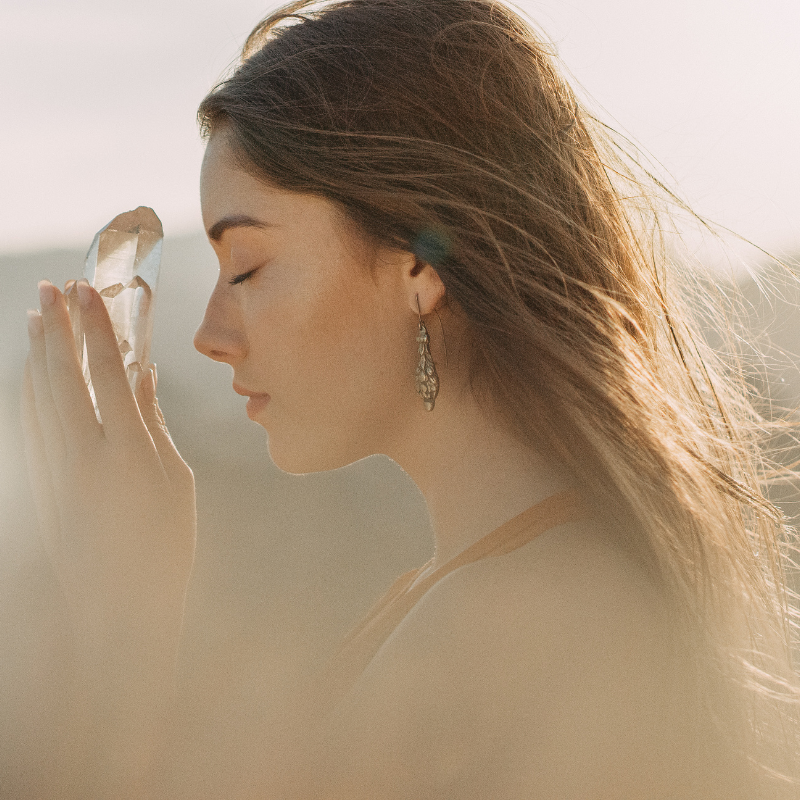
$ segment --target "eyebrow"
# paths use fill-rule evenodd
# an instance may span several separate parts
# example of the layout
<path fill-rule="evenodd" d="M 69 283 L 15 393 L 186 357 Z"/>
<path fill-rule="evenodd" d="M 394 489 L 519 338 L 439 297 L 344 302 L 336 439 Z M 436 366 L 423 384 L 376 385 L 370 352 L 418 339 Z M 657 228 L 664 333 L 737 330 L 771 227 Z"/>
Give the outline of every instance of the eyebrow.
<path fill-rule="evenodd" d="M 209 228 L 207 234 L 210 240 L 214 242 L 218 242 L 227 230 L 235 228 L 249 228 L 266 229 L 274 226 L 246 215 L 231 215 L 220 220 Z"/>

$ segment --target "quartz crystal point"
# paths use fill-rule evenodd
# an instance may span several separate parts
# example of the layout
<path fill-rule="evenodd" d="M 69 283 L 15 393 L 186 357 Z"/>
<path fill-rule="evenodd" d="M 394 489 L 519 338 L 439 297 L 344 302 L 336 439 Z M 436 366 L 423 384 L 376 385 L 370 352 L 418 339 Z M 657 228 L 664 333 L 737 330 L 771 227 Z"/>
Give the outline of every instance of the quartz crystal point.
<path fill-rule="evenodd" d="M 138 389 L 142 374 L 149 365 L 150 345 L 153 327 L 153 305 L 159 275 L 163 235 L 161 222 L 153 210 L 147 207 L 140 207 L 135 210 L 120 214 L 96 234 L 86 258 L 84 278 L 103 298 L 110 316 L 130 386 L 135 393 Z M 97 411 L 97 406 L 89 372 L 85 342 L 78 308 L 76 288 L 73 284 L 67 296 L 77 345 L 82 355 L 83 371 Z"/>

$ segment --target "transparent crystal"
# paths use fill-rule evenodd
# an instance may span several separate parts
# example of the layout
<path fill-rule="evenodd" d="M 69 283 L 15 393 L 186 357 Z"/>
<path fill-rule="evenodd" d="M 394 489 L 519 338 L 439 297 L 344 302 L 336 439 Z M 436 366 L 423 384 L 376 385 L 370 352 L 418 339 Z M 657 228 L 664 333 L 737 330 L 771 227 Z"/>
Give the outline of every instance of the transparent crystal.
<path fill-rule="evenodd" d="M 86 258 L 84 277 L 102 296 L 110 316 L 131 389 L 137 392 L 143 371 L 149 366 L 150 345 L 153 327 L 153 310 L 161 259 L 163 232 L 160 220 L 151 208 L 141 206 L 135 210 L 120 214 L 96 234 Z M 97 406 L 89 372 L 85 340 L 78 310 L 76 288 L 73 284 L 67 295 L 76 343 L 82 352 L 83 371 L 97 411 Z"/>

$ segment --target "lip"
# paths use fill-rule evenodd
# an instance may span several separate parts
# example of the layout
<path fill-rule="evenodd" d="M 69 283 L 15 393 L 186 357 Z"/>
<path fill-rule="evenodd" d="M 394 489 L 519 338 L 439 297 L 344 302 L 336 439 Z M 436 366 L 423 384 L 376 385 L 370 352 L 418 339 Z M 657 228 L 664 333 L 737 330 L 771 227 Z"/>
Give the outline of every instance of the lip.
<path fill-rule="evenodd" d="M 246 406 L 247 415 L 250 419 L 254 419 L 266 406 L 270 399 L 270 395 L 251 390 L 234 383 L 233 388 L 238 395 L 250 397 Z"/>
<path fill-rule="evenodd" d="M 261 396 L 265 396 L 270 397 L 267 393 L 249 389 L 233 382 L 232 389 L 238 394 L 242 396 L 252 397 Z"/>
<path fill-rule="evenodd" d="M 255 396 L 261 393 L 248 389 L 234 382 L 232 385 L 234 392 L 242 396 Z"/>
<path fill-rule="evenodd" d="M 246 413 L 251 420 L 255 420 L 256 416 L 264 409 L 270 400 L 270 396 L 266 394 L 262 394 L 258 395 L 251 395 L 246 405 Z"/>

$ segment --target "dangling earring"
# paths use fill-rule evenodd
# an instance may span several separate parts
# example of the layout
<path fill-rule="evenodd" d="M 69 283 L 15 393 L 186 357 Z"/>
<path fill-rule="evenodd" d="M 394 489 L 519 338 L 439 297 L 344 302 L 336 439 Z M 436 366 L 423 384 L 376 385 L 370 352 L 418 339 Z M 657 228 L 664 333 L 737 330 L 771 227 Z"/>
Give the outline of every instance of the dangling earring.
<path fill-rule="evenodd" d="M 430 337 L 422 320 L 418 294 L 417 300 L 419 315 L 419 329 L 416 339 L 418 346 L 419 360 L 415 375 L 417 393 L 422 397 L 426 411 L 432 411 L 439 391 L 439 378 L 430 350 Z"/>

